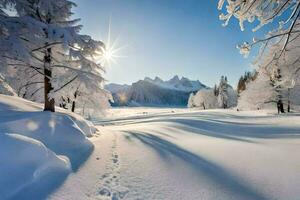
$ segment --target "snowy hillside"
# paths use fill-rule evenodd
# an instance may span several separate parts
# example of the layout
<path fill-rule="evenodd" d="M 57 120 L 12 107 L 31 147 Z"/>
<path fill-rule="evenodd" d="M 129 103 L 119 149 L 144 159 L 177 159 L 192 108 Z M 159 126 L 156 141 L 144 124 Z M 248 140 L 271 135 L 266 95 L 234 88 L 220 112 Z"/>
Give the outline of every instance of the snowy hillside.
<path fill-rule="evenodd" d="M 0 95 L 0 199 L 42 199 L 52 190 L 73 170 L 77 170 L 79 167 L 93 150 L 93 144 L 86 138 L 95 132 L 95 128 L 88 122 L 76 114 L 71 114 L 59 109 L 57 113 L 45 112 L 41 112 L 42 105 L 35 103 L 13 96 Z"/>
<path fill-rule="evenodd" d="M 188 98 L 190 93 L 200 90 L 207 87 L 199 81 L 192 81 L 184 77 L 183 76 L 180 80 L 178 76 L 174 76 L 173 78 L 167 81 L 164 81 L 158 77 L 152 79 L 147 77 L 143 80 L 134 83 L 130 86 L 127 85 L 109 84 L 104 87 L 112 93 L 114 100 L 114 104 L 112 105 L 118 106 L 122 105 L 137 106 L 186 106 Z"/>

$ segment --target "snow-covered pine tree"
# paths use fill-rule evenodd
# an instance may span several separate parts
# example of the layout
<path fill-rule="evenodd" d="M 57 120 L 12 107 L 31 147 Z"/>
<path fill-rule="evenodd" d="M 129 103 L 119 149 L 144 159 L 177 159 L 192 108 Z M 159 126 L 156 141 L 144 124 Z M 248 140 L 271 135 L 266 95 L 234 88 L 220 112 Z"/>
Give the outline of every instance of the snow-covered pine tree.
<path fill-rule="evenodd" d="M 214 95 L 217 97 L 219 94 L 218 88 L 216 84 L 214 86 Z"/>
<path fill-rule="evenodd" d="M 105 47 L 102 42 L 93 40 L 90 36 L 79 34 L 81 26 L 77 24 L 79 19 L 71 19 L 72 13 L 71 8 L 77 5 L 73 2 L 66 0 L 6 0 L 0 2 L 1 6 L 0 15 L 0 40 L 0 44 L 2 60 L 2 66 L 12 66 L 16 69 L 18 76 L 22 78 L 21 88 L 27 92 L 29 87 L 35 86 L 32 92 L 40 97 L 42 90 L 44 94 L 42 97 L 44 104 L 44 110 L 55 111 L 55 100 L 59 103 L 63 96 L 70 96 L 74 94 L 79 83 L 86 89 L 94 94 L 100 93 L 109 97 L 109 93 L 102 89 L 104 80 L 102 75 L 104 71 L 97 58 L 101 56 Z M 18 15 L 11 16 L 6 13 L 7 8 L 13 8 Z"/>
<path fill-rule="evenodd" d="M 237 93 L 239 94 L 246 89 L 246 84 L 248 84 L 250 82 L 255 80 L 258 74 L 256 70 L 252 71 L 254 72 L 247 71 L 243 76 L 241 76 L 238 82 L 237 89 Z"/>
<path fill-rule="evenodd" d="M 227 108 L 228 104 L 227 105 L 228 97 L 227 89 L 228 89 L 227 77 L 221 76 L 220 82 L 218 88 L 219 93 L 218 98 L 218 102 L 220 107 L 225 108 L 223 109 Z"/>
<path fill-rule="evenodd" d="M 246 89 L 246 81 L 244 77 L 245 76 L 241 76 L 238 82 L 237 89 L 238 94 L 239 94 Z"/>

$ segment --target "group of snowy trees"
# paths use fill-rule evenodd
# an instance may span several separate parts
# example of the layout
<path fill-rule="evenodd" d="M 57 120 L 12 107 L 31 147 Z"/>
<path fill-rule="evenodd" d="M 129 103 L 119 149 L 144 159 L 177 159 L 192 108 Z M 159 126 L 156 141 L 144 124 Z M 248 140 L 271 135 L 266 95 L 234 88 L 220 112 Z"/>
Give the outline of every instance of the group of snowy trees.
<path fill-rule="evenodd" d="M 259 24 L 252 30 L 255 32 L 267 24 L 273 23 L 273 29 L 268 32 L 263 38 L 258 39 L 254 38 L 252 42 L 245 42 L 237 46 L 241 54 L 248 56 L 254 46 L 260 46 L 260 51 L 254 63 L 257 71 L 253 74 L 247 74 L 239 80 L 237 91 L 239 93 L 238 106 L 239 109 L 258 109 L 270 106 L 277 106 L 280 112 L 284 112 L 284 106 L 289 112 L 291 107 L 296 108 L 297 105 L 300 105 L 300 83 L 299 79 L 300 63 L 300 0 L 219 0 L 218 8 L 222 13 L 219 18 L 224 21 L 224 26 L 228 25 L 231 18 L 236 18 L 239 22 L 241 30 L 245 29 L 244 22 Z M 198 103 L 203 104 L 203 96 L 205 92 L 198 91 L 198 96 L 201 97 Z M 195 104 L 192 100 L 197 94 L 190 98 L 189 105 Z M 218 98 L 219 106 L 226 107 L 219 104 L 222 102 L 222 96 Z M 215 103 L 215 100 L 210 101 Z"/>
<path fill-rule="evenodd" d="M 242 82 L 239 85 L 240 98 L 237 106 L 242 109 L 250 109 L 248 108 L 258 109 L 263 108 L 269 105 L 273 107 L 277 105 L 279 111 L 284 112 L 283 106 L 289 111 L 292 106 L 300 105 L 300 99 L 299 95 L 300 85 L 299 77 L 300 65 L 300 0 L 238 0 L 234 1 L 228 0 L 220 0 L 218 8 L 224 13 L 220 15 L 220 19 L 225 21 L 225 27 L 233 17 L 239 20 L 241 30 L 244 30 L 244 25 L 245 21 L 259 24 L 252 31 L 256 31 L 267 24 L 272 23 L 275 28 L 267 33 L 264 38 L 258 39 L 254 38 L 252 42 L 245 42 L 238 46 L 240 52 L 246 56 L 250 53 L 251 49 L 255 46 L 260 45 L 260 51 L 258 56 L 254 63 L 257 69 L 257 73 L 254 80 Z"/>
<path fill-rule="evenodd" d="M 203 89 L 199 90 L 196 94 L 191 93 L 188 102 L 188 106 L 189 108 L 196 107 L 203 109 L 223 108 L 225 109 L 234 106 L 236 106 L 237 100 L 237 95 L 234 89 L 228 83 L 227 77 L 225 76 L 221 76 L 220 82 L 218 86 L 217 85 L 212 89 Z"/>
<path fill-rule="evenodd" d="M 246 90 L 246 85 L 252 81 L 254 81 L 257 77 L 258 73 L 255 69 L 253 72 L 244 72 L 246 73 L 242 76 L 240 78 L 237 85 L 237 92 L 239 95 L 242 91 Z"/>
<path fill-rule="evenodd" d="M 72 19 L 72 9 L 76 4 L 68 0 L 0 0 L 0 62 L 1 68 L 0 72 L 5 82 L 9 84 L 16 94 L 27 99 L 44 103 L 44 110 L 55 112 L 55 105 L 70 109 L 75 112 L 75 108 L 82 110 L 90 108 L 100 109 L 108 105 L 108 101 L 110 94 L 103 89 L 104 79 L 103 77 L 104 69 L 99 61 L 105 50 L 105 46 L 101 41 L 97 41 L 86 35 L 80 34 L 81 25 L 78 25 L 79 19 Z"/>

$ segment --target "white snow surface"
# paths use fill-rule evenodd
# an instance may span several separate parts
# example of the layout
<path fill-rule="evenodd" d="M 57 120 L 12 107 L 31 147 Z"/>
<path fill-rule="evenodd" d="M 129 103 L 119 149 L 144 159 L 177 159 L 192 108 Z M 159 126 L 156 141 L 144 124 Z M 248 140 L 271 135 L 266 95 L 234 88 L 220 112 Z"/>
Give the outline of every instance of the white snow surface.
<path fill-rule="evenodd" d="M 116 108 L 111 110 L 106 119 L 94 120 L 101 132 L 91 139 L 95 147 L 94 152 L 80 169 L 69 176 L 59 189 L 49 195 L 48 199 L 57 200 L 78 199 L 83 200 L 106 199 L 119 200 L 124 199 L 131 200 L 135 199 L 164 200 L 189 200 L 193 199 L 214 200 L 270 200 L 281 199 L 298 200 L 300 195 L 300 156 L 300 115 L 295 113 L 287 115 L 276 115 L 271 111 L 247 111 L 239 112 L 232 110 L 216 110 L 202 111 L 195 109 Z"/>
<path fill-rule="evenodd" d="M 72 170 L 76 171 L 87 158 L 93 150 L 93 144 L 86 138 L 95 131 L 93 126 L 78 115 L 68 113 L 63 110 L 58 109 L 59 113 L 41 112 L 42 108 L 40 104 L 35 103 L 13 96 L 0 95 L 0 199 L 44 199 L 61 184 L 64 179 Z"/>

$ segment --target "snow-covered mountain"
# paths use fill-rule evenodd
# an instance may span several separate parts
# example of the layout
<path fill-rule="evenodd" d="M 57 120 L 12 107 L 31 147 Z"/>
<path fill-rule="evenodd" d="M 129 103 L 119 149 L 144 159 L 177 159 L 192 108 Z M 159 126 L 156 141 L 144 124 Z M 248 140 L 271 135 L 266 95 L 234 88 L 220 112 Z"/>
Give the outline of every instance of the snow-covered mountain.
<path fill-rule="evenodd" d="M 144 80 L 140 80 L 136 82 L 131 85 L 121 85 L 113 83 L 106 85 L 105 88 L 111 92 L 113 96 L 114 100 L 113 106 L 177 106 L 183 106 L 187 104 L 188 98 L 190 93 L 208 87 L 199 81 L 188 80 L 190 79 L 183 77 L 180 79 L 177 75 L 169 80 L 165 81 L 158 77 L 152 79 L 148 77 L 144 78 Z"/>
<path fill-rule="evenodd" d="M 184 77 L 183 76 L 180 80 L 179 78 L 176 74 L 174 77 L 167 81 L 164 81 L 158 77 L 155 77 L 155 79 L 152 79 L 148 77 L 147 77 L 143 80 L 154 84 L 160 87 L 169 89 L 182 91 L 187 92 L 197 91 L 202 88 L 206 88 L 207 87 L 198 80 L 194 81 Z"/>
<path fill-rule="evenodd" d="M 110 84 L 105 85 L 105 89 L 111 92 L 112 93 L 121 92 L 119 91 L 124 91 L 130 88 L 130 85 L 124 84 L 124 85 L 112 83 Z"/>

